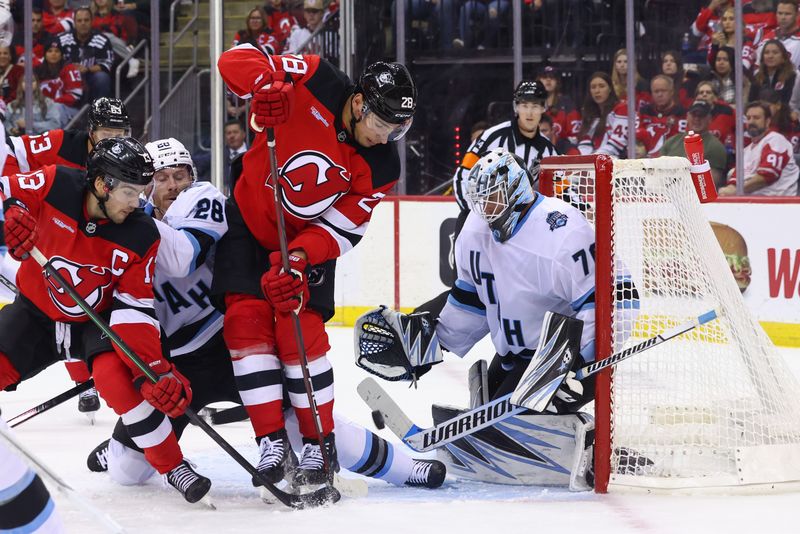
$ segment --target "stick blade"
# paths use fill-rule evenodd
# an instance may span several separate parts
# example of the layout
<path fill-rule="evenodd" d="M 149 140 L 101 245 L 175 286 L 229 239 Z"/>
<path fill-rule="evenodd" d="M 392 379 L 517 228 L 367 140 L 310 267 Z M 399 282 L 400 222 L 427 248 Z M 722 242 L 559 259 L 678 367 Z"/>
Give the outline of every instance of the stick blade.
<path fill-rule="evenodd" d="M 417 428 L 405 414 L 400 407 L 377 382 L 374 378 L 367 377 L 357 386 L 357 391 L 361 397 L 373 412 L 378 412 L 382 415 L 385 425 L 397 436 L 402 439 L 417 429 Z"/>

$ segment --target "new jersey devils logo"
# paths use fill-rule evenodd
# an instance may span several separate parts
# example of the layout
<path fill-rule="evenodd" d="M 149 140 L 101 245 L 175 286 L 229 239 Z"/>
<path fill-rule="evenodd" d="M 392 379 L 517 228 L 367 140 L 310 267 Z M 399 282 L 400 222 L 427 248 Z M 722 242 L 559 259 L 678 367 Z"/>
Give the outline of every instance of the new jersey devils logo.
<path fill-rule="evenodd" d="M 53 257 L 50 262 L 54 269 L 69 283 L 73 286 L 78 293 L 87 303 L 90 307 L 94 308 L 102 301 L 105 288 L 111 285 L 112 275 L 110 269 L 94 266 L 82 265 L 60 257 Z M 83 311 L 66 291 L 57 282 L 49 276 L 45 275 L 48 283 L 48 292 L 53 302 L 60 311 L 71 317 L 80 317 L 84 315 Z"/>
<path fill-rule="evenodd" d="M 325 154 L 314 151 L 302 151 L 290 157 L 279 171 L 282 182 L 282 203 L 290 213 L 299 218 L 308 220 L 316 218 L 331 206 L 344 194 L 349 190 L 350 180 L 345 168 L 335 163 Z"/>

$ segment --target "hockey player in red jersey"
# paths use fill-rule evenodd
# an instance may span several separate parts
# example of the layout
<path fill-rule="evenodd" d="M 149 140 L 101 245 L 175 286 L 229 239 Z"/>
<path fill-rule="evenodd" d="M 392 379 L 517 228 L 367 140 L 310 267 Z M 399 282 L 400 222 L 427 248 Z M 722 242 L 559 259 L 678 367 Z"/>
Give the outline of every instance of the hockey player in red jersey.
<path fill-rule="evenodd" d="M 89 157 L 86 172 L 59 166 L 48 166 L 33 172 L 0 177 L 5 216 L 4 237 L 10 255 L 22 262 L 16 278 L 19 294 L 13 303 L 0 310 L 0 389 L 11 389 L 61 358 L 75 356 L 87 361 L 100 394 L 124 422 L 136 443 L 143 448 L 148 461 L 190 502 L 196 502 L 209 490 L 210 480 L 195 473 L 183 457 L 166 415 L 175 417 L 183 413 L 192 398 L 188 381 L 162 356 L 158 324 L 153 307 L 153 274 L 160 235 L 151 218 L 138 209 L 139 197 L 154 175 L 152 160 L 142 144 L 131 138 L 112 138 L 101 141 Z M 44 275 L 38 263 L 25 259 L 36 246 L 60 274 L 72 283 L 77 292 L 148 365 L 160 378 L 155 384 L 146 380 L 141 371 L 105 336 L 57 282 Z"/>
<path fill-rule="evenodd" d="M 257 130 L 274 127 L 292 276 L 282 271 L 271 177 L 265 168 L 268 152 L 264 136 L 260 134 L 243 158 L 243 169 L 226 210 L 230 230 L 219 243 L 212 293 L 225 296 L 224 336 L 232 356 L 237 385 L 255 430 L 261 453 L 258 469 L 271 480 L 278 481 L 297 461 L 288 445 L 281 406 L 283 374 L 305 443 L 295 474 L 296 484 L 319 484 L 325 481 L 321 448 L 304 386 L 290 313 L 298 309 L 324 440 L 333 471 L 337 464 L 333 427 L 333 372 L 326 356 L 329 346 L 323 323 L 333 315 L 333 260 L 353 248 L 363 236 L 373 209 L 399 177 L 399 158 L 392 142 L 403 136 L 411 124 L 416 102 L 416 89 L 404 65 L 379 62 L 369 66 L 354 87 L 346 75 L 317 55 L 266 56 L 246 43 L 223 53 L 217 65 L 230 90 L 243 98 L 253 98 L 251 123 Z"/>

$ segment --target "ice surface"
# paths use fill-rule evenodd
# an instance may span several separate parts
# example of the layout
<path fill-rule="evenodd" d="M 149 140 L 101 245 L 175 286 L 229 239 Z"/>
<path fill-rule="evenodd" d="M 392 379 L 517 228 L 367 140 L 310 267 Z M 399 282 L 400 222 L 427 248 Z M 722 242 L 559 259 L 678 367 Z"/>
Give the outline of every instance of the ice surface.
<path fill-rule="evenodd" d="M 76 398 L 16 428 L 17 437 L 77 490 L 131 532 L 162 533 L 338 533 L 411 534 L 437 532 L 503 534 L 516 527 L 530 533 L 555 534 L 565 532 L 618 533 L 633 532 L 662 533 L 796 533 L 800 492 L 752 496 L 671 496 L 581 493 L 532 487 L 512 487 L 460 482 L 449 478 L 442 489 L 432 490 L 396 487 L 369 478 L 370 496 L 355 500 L 345 499 L 333 506 L 315 510 L 291 511 L 280 505 L 264 505 L 246 473 L 197 428 L 189 426 L 181 442 L 184 451 L 213 482 L 211 493 L 217 511 L 186 503 L 179 494 L 154 477 L 145 487 L 120 487 L 105 475 L 88 472 L 85 457 L 98 443 L 110 435 L 116 416 L 104 405 L 93 427 L 77 410 Z M 468 404 L 466 380 L 468 366 L 479 356 L 490 357 L 494 352 L 486 339 L 463 361 L 451 355 L 421 380 L 417 390 L 409 389 L 406 384 L 383 383 L 418 425 L 431 425 L 430 403 Z M 336 372 L 336 410 L 373 430 L 370 412 L 354 390 L 365 374 L 353 364 L 351 328 L 330 328 L 331 360 Z M 56 364 L 12 393 L 0 392 L 0 406 L 7 419 L 72 386 L 63 365 Z M 96 521 L 59 495 L 54 496 L 69 532 L 85 534 L 104 531 Z M 249 422 L 214 427 L 249 459 L 255 461 L 257 452 Z M 800 350 L 783 351 L 794 372 L 800 374 Z M 379 434 L 392 441 L 397 441 L 387 429 Z"/>

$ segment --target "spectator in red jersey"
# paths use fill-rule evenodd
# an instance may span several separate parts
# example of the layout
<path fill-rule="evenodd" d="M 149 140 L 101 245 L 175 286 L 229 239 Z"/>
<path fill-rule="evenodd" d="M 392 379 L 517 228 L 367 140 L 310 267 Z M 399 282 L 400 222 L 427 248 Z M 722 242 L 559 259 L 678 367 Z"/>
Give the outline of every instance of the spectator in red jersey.
<path fill-rule="evenodd" d="M 45 53 L 45 61 L 34 70 L 43 95 L 53 100 L 56 106 L 60 108 L 63 123 L 60 127 L 65 126 L 79 110 L 83 94 L 83 82 L 81 74 L 77 66 L 66 61 L 58 39 L 53 38 L 47 46 Z"/>
<path fill-rule="evenodd" d="M 707 8 L 702 8 L 691 28 L 694 36 L 700 38 L 698 45 L 698 50 L 707 50 L 711 42 L 711 36 L 719 29 L 721 12 L 726 8 L 734 5 L 733 0 L 711 0 Z M 777 22 L 771 0 L 753 0 L 748 4 L 743 6 L 743 21 L 745 25 L 745 34 L 754 36 L 761 32 L 769 31 L 777 26 Z"/>
<path fill-rule="evenodd" d="M 777 27 L 769 31 L 765 31 L 758 45 L 758 56 L 761 56 L 761 50 L 767 41 L 774 39 L 781 41 L 789 54 L 792 62 L 796 69 L 800 66 L 800 29 L 797 22 L 798 12 L 797 0 L 778 0 L 775 11 L 777 23 Z"/>
<path fill-rule="evenodd" d="M 628 54 L 625 48 L 617 50 L 612 61 L 611 72 L 611 78 L 615 93 L 621 99 L 627 99 L 627 93 Z M 645 104 L 651 101 L 651 97 L 649 93 L 649 87 L 646 81 L 641 77 L 635 64 L 633 64 L 633 70 L 635 78 L 636 108 L 638 110 Z"/>
<path fill-rule="evenodd" d="M 735 81 L 733 67 L 734 49 L 727 47 L 720 47 L 710 59 L 712 78 L 711 80 L 714 86 L 715 91 L 721 100 L 727 103 L 735 109 Z M 750 89 L 750 81 L 746 76 L 743 80 L 743 90 L 744 94 L 748 94 Z"/>
<path fill-rule="evenodd" d="M 579 155 L 581 154 L 576 145 L 572 143 L 566 138 L 558 136 L 553 119 L 548 114 L 543 114 L 540 120 L 539 127 L 539 133 L 550 141 L 554 146 L 558 155 Z"/>
<path fill-rule="evenodd" d="M 654 76 L 651 82 L 651 88 L 652 102 L 641 109 L 641 127 L 647 128 L 656 133 L 656 139 L 661 135 L 665 139 L 686 130 L 686 108 L 675 99 L 675 91 L 674 78 L 665 74 Z"/>
<path fill-rule="evenodd" d="M 51 99 L 46 97 L 41 93 L 38 82 L 35 78 L 32 85 L 33 91 L 33 125 L 30 129 L 25 124 L 24 78 L 20 78 L 18 86 L 16 99 L 9 104 L 5 117 L 4 126 L 9 134 L 15 136 L 26 134 L 33 135 L 60 128 L 63 122 L 60 110 Z"/>
<path fill-rule="evenodd" d="M 285 8 L 283 0 L 271 0 L 266 3 L 264 7 L 267 23 L 267 27 L 272 30 L 272 34 L 278 42 L 279 46 L 283 48 L 292 30 L 298 23 L 294 16 Z"/>
<path fill-rule="evenodd" d="M 559 139 L 568 139 L 572 142 L 576 142 L 578 133 L 580 129 L 580 115 L 572 99 L 561 92 L 561 78 L 552 66 L 546 66 L 537 79 L 541 82 L 548 94 L 545 104 L 546 112 L 553 120 L 553 127 Z"/>
<path fill-rule="evenodd" d="M 750 88 L 748 100 L 753 101 L 758 100 L 760 91 L 766 88 L 775 89 L 780 95 L 782 101 L 788 105 L 792 94 L 796 79 L 796 70 L 785 47 L 781 41 L 774 39 L 766 42 L 762 50 L 759 60 L 760 67 Z"/>
<path fill-rule="evenodd" d="M 592 154 L 599 148 L 605 135 L 607 118 L 618 102 L 610 76 L 603 72 L 596 72 L 590 77 L 587 88 L 587 94 L 585 98 L 581 114 L 581 125 L 578 136 L 579 140 L 578 148 L 582 154 Z"/>
<path fill-rule="evenodd" d="M 237 32 L 234 37 L 232 46 L 236 46 L 244 43 L 248 43 L 254 46 L 266 54 L 271 55 L 281 54 L 281 50 L 276 39 L 272 34 L 272 30 L 267 26 L 265 14 L 261 8 L 254 8 L 248 14 L 245 20 L 245 27 Z"/>
<path fill-rule="evenodd" d="M 42 10 L 38 8 L 33 8 L 31 22 L 33 37 L 32 59 L 34 67 L 38 66 L 43 60 L 45 44 L 51 39 L 52 35 L 43 29 L 43 19 Z M 20 64 L 24 64 L 24 54 L 25 50 L 24 43 L 24 36 L 22 32 L 18 32 L 14 39 L 12 46 Z"/>
<path fill-rule="evenodd" d="M 124 59 L 133 48 L 132 41 L 127 29 L 136 26 L 136 22 L 129 16 L 113 9 L 112 0 L 93 0 L 90 8 L 92 12 L 92 29 L 104 34 L 109 40 L 115 54 L 119 60 Z M 137 76 L 141 65 L 140 58 L 132 57 L 128 63 L 127 79 Z"/>
<path fill-rule="evenodd" d="M 709 131 L 719 139 L 730 153 L 733 149 L 735 140 L 735 128 L 736 114 L 732 107 L 718 97 L 712 81 L 701 81 L 696 88 L 696 99 L 703 100 L 707 102 L 712 107 L 711 114 L 711 122 L 709 126 Z"/>
<path fill-rule="evenodd" d="M 0 95 L 7 104 L 16 99 L 16 93 L 19 82 L 24 75 L 24 70 L 22 66 L 17 64 L 14 50 L 8 46 L 0 46 Z"/>
<path fill-rule="evenodd" d="M 711 59 L 719 48 L 724 47 L 735 49 L 735 11 L 733 7 L 728 7 L 723 10 L 719 26 L 719 30 L 713 33 L 711 37 L 711 44 L 708 49 L 708 59 L 710 64 Z M 742 51 L 742 61 L 743 69 L 747 72 L 751 72 L 754 67 L 756 60 L 756 54 L 753 44 L 753 36 L 745 32 Z"/>
<path fill-rule="evenodd" d="M 687 85 L 685 73 L 681 59 L 679 54 L 674 51 L 669 50 L 661 53 L 661 73 L 669 77 L 673 80 L 674 94 L 675 101 L 680 104 L 685 108 L 691 105 L 692 99 L 691 93 Z"/>
<path fill-rule="evenodd" d="M 43 11 L 43 21 L 44 29 L 49 33 L 56 35 L 60 33 L 73 30 L 74 24 L 74 12 L 66 7 L 66 0 L 47 0 L 48 5 Z"/>

